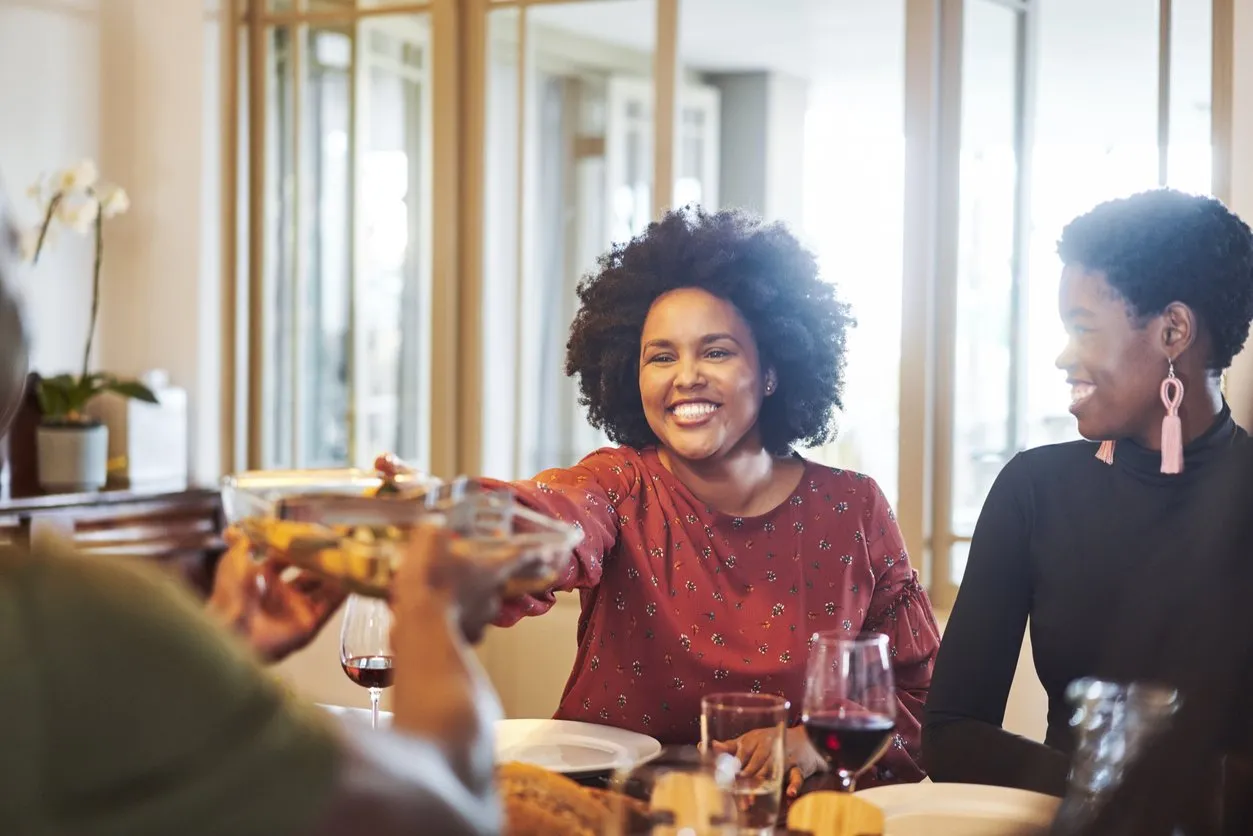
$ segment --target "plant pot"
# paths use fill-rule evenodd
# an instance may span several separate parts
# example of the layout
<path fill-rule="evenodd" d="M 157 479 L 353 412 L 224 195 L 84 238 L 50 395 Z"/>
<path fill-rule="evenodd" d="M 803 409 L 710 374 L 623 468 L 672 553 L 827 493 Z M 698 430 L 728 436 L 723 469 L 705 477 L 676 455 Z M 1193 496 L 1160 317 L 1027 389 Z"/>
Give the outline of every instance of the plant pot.
<path fill-rule="evenodd" d="M 94 491 L 104 486 L 107 478 L 108 434 L 106 425 L 68 425 L 39 425 L 37 433 L 37 451 L 39 483 L 44 490 L 55 493 Z"/>

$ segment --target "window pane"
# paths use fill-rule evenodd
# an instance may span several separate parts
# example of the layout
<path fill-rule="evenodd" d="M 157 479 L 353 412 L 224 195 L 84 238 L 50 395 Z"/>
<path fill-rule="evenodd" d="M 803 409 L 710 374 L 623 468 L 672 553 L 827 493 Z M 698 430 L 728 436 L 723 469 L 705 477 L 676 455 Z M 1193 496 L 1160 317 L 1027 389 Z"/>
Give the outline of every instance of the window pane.
<path fill-rule="evenodd" d="M 1013 313 L 1012 306 L 1016 188 L 1019 174 L 1015 145 L 1017 52 L 1020 12 L 992 2 L 974 2 L 967 5 L 963 31 L 962 104 L 956 332 L 955 336 L 954 421 L 952 489 L 952 527 L 956 535 L 969 535 L 990 484 L 1010 454 L 1013 445 L 1011 379 Z"/>
<path fill-rule="evenodd" d="M 310 467 L 368 463 L 381 451 L 392 451 L 421 463 L 425 457 L 428 419 L 429 204 L 428 33 L 425 16 L 401 15 L 326 26 L 273 28 L 268 85 L 264 298 L 264 466 Z M 295 31 L 304 32 L 298 49 L 293 40 Z"/>
<path fill-rule="evenodd" d="M 858 325 L 848 334 L 846 383 L 835 441 L 813 455 L 826 463 L 865 472 L 876 479 L 894 508 L 899 496 L 899 411 L 905 152 L 904 133 L 905 1 L 885 0 L 873 3 L 846 0 L 814 7 L 820 17 L 807 22 L 809 50 L 815 61 L 804 129 L 803 170 L 794 172 L 803 182 L 803 228 L 809 244 L 815 248 L 823 275 L 837 284 L 841 297 L 851 305 Z"/>
<path fill-rule="evenodd" d="M 482 471 L 505 479 L 521 475 L 514 454 L 516 438 L 513 429 L 517 409 L 518 385 L 514 361 L 518 336 L 516 315 L 518 255 L 518 145 L 520 141 L 518 87 L 518 13 L 514 8 L 489 12 L 486 99 L 484 224 L 482 338 L 484 343 L 482 373 Z"/>
<path fill-rule="evenodd" d="M 358 90 L 358 245 L 354 352 L 355 465 L 367 466 L 379 452 L 389 450 L 421 464 L 427 455 L 429 301 L 430 215 L 430 155 L 428 29 L 425 16 L 372 17 L 358 24 L 359 85 Z"/>
<path fill-rule="evenodd" d="M 296 30 L 292 27 L 276 27 L 267 32 L 270 43 L 266 84 L 267 108 L 265 176 L 266 208 L 264 219 L 264 272 L 265 316 L 262 324 L 265 349 L 263 450 L 265 467 L 295 466 L 293 451 L 294 382 L 296 378 L 295 310 L 296 302 L 295 256 L 296 252 L 295 206 L 292 188 L 296 180 L 295 95 L 295 52 L 292 41 Z"/>
<path fill-rule="evenodd" d="M 903 204 L 904 0 L 865 3 L 855 0 L 727 4 L 724 0 L 685 0 L 680 7 L 680 77 L 674 193 L 675 202 L 699 201 L 708 208 L 737 207 L 788 225 L 817 255 L 822 274 L 853 307 L 859 325 L 848 334 L 844 411 L 837 418 L 839 437 L 823 448 L 802 452 L 825 463 L 870 473 L 895 504 L 898 478 L 898 422 Z"/>
<path fill-rule="evenodd" d="M 317 29 L 309 31 L 306 100 L 303 112 L 306 148 L 302 161 L 304 219 L 307 223 L 301 361 L 303 368 L 300 408 L 295 417 L 301 422 L 299 435 L 302 440 L 301 465 L 314 467 L 344 464 L 348 457 L 348 383 L 347 379 L 351 212 L 349 137 L 351 132 L 352 38 L 350 30 Z"/>
<path fill-rule="evenodd" d="M 249 188 L 250 176 L 248 148 L 251 132 L 249 118 L 250 109 L 249 44 L 246 27 L 240 26 L 235 28 L 239 53 L 237 67 L 239 122 L 236 143 L 237 170 L 235 174 L 236 214 L 235 235 L 237 243 L 235 265 L 236 275 L 239 279 L 235 310 L 237 326 L 234 350 L 236 358 L 247 358 L 251 329 L 255 324 L 250 322 L 250 310 L 247 290 L 248 282 L 255 280 L 249 273 L 250 248 L 247 243 L 253 233 L 250 212 Z M 247 409 L 237 408 L 231 430 L 235 442 L 235 459 L 228 463 L 231 469 L 247 468 L 246 451 L 248 434 L 250 430 Z M 250 381 L 249 374 L 242 374 L 238 365 L 234 370 L 235 388 L 234 396 L 237 407 L 248 403 Z"/>
<path fill-rule="evenodd" d="M 518 10 L 500 9 L 489 12 L 483 327 L 483 468 L 494 476 L 527 476 L 549 467 L 570 465 L 606 441 L 587 424 L 574 381 L 564 375 L 565 343 L 577 306 L 576 285 L 614 241 L 623 241 L 643 230 L 651 216 L 652 148 L 652 62 L 655 33 L 654 0 L 601 0 L 530 7 L 526 12 L 525 62 L 519 54 Z M 519 102 L 519 73 L 525 88 L 524 104 Z"/>
<path fill-rule="evenodd" d="M 1173 0 L 1172 4 L 1169 144 L 1168 149 L 1168 185 L 1191 193 L 1210 194 L 1212 189 L 1211 113 L 1212 109 L 1212 0 Z"/>
<path fill-rule="evenodd" d="M 1063 373 L 1054 366 L 1066 340 L 1057 312 L 1058 283 L 1061 269 L 1055 246 L 1066 223 L 1103 201 L 1155 187 L 1158 180 L 1157 127 L 1158 7 L 1156 0 L 1123 0 L 1109 4 L 1093 4 L 1078 0 L 1055 0 L 1041 5 L 1034 148 L 1031 177 L 1032 230 L 1028 266 L 1028 350 L 1023 371 L 1026 388 L 1026 447 L 1077 439 L 1074 419 L 1069 413 L 1070 393 Z"/>

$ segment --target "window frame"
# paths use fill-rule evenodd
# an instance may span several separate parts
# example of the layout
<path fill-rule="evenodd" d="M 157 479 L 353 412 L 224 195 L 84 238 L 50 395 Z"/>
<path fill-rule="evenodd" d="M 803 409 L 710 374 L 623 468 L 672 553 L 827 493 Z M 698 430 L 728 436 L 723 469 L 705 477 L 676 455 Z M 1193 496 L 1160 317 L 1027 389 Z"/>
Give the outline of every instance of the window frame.
<path fill-rule="evenodd" d="M 424 14 L 430 25 L 431 201 L 432 205 L 429 312 L 429 454 L 423 463 L 439 477 L 479 472 L 481 452 L 483 258 L 485 201 L 484 166 L 489 12 L 503 8 L 526 8 L 575 0 L 432 0 L 344 4 L 342 9 L 310 10 L 308 0 L 294 0 L 287 11 L 270 11 L 264 0 L 228 0 L 232 36 L 222 37 L 223 97 L 222 195 L 223 303 L 222 453 L 224 473 L 259 466 L 263 461 L 265 292 L 251 277 L 263 275 L 266 242 L 248 220 L 263 217 L 265 207 L 266 117 L 264 87 L 269 27 L 357 22 L 381 15 Z M 1025 313 L 1032 143 L 1039 0 L 905 0 L 905 217 L 899 416 L 899 524 L 938 610 L 949 609 L 959 588 L 952 580 L 952 548 L 971 540 L 952 528 L 955 329 L 957 305 L 957 209 L 960 193 L 962 20 L 969 3 L 994 3 L 1017 11 L 1015 145 L 1019 157 L 1011 296 L 1011 321 L 1021 324 Z M 658 218 L 672 199 L 679 89 L 679 0 L 656 0 L 656 25 L 653 65 L 653 215 Z M 1213 152 L 1213 193 L 1223 200 L 1231 195 L 1233 0 L 1212 0 L 1213 58 L 1211 136 Z M 1159 180 L 1166 183 L 1170 117 L 1171 0 L 1159 0 L 1158 112 Z M 1023 442 L 1025 332 L 1012 328 L 1008 458 Z"/>

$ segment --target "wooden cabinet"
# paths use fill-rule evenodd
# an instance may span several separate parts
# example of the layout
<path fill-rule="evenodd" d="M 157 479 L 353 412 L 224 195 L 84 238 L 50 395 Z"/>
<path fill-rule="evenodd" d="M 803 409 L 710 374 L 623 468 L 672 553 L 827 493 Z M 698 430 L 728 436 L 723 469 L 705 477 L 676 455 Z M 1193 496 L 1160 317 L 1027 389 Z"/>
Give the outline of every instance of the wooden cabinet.
<path fill-rule="evenodd" d="M 131 488 L 89 494 L 45 495 L 0 499 L 0 542 L 27 546 L 48 535 L 71 539 L 81 552 L 105 559 L 139 559 L 151 561 L 179 575 L 202 594 L 207 593 L 218 558 L 224 550 L 222 508 L 217 490 L 205 489 Z"/>

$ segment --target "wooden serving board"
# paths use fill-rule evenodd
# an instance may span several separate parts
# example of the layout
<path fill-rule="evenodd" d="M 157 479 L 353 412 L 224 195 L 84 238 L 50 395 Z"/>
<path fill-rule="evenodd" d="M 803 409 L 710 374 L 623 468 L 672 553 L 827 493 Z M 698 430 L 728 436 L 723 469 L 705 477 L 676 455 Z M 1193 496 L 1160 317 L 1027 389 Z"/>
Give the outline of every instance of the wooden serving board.
<path fill-rule="evenodd" d="M 807 832 L 814 836 L 882 836 L 885 828 L 885 816 L 878 807 L 851 794 L 828 791 L 818 791 L 803 796 L 792 805 L 787 818 L 788 830 L 795 833 Z"/>

